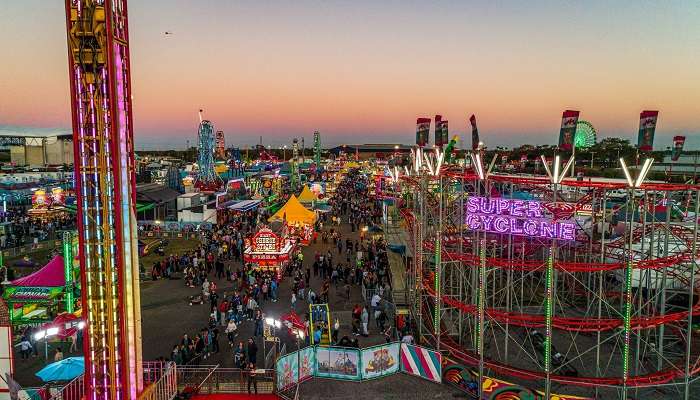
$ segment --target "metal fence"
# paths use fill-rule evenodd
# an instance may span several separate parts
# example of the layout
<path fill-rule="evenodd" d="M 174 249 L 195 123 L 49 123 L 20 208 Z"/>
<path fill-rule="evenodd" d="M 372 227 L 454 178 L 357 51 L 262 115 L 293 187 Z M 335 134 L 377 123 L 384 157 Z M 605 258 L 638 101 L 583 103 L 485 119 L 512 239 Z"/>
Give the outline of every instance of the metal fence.
<path fill-rule="evenodd" d="M 190 391 L 197 389 L 200 394 L 228 393 L 247 393 L 248 379 L 252 371 L 232 368 L 220 368 L 217 366 L 201 366 L 193 367 L 185 366 L 177 368 L 177 385 L 180 392 L 187 390 Z M 257 385 L 257 392 L 263 394 L 270 394 L 275 392 L 275 370 L 262 370 L 262 372 L 255 372 L 255 378 Z"/>
<path fill-rule="evenodd" d="M 84 379 L 84 375 L 80 375 L 58 390 L 59 391 L 51 396 L 50 400 L 81 400 L 84 396 L 85 392 Z"/>
<path fill-rule="evenodd" d="M 12 258 L 29 254 L 38 250 L 45 249 L 50 249 L 61 248 L 62 244 L 62 240 L 47 240 L 33 244 L 33 243 L 15 247 L 7 248 L 1 250 L 4 258 Z"/>
<path fill-rule="evenodd" d="M 174 398 L 177 393 L 177 369 L 175 363 L 171 362 L 143 362 L 143 370 L 144 390 L 139 398 L 143 400 L 170 400 Z M 58 390 L 50 397 L 50 400 L 83 400 L 85 393 L 85 386 L 84 375 L 81 375 Z"/>
<path fill-rule="evenodd" d="M 169 361 L 147 371 L 146 365 L 144 365 L 144 378 L 146 386 L 144 390 L 139 396 L 139 400 L 171 400 L 178 394 L 177 369 L 175 363 Z M 155 379 L 148 382 L 147 379 Z"/>
<path fill-rule="evenodd" d="M 170 231 L 138 231 L 138 237 L 142 239 L 144 238 L 163 239 L 179 238 L 194 239 L 200 239 L 200 232 L 192 232 Z"/>

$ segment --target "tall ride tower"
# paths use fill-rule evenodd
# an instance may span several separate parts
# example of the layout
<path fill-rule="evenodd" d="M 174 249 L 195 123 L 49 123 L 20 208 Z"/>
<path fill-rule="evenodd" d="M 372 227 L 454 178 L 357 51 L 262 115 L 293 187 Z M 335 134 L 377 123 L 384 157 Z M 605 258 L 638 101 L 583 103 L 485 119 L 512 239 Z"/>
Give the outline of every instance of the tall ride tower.
<path fill-rule="evenodd" d="M 135 178 L 131 104 L 131 92 L 127 10 L 126 0 L 66 0 L 66 12 L 76 188 L 83 313 L 87 323 L 84 344 L 85 366 L 85 398 L 90 399 L 136 399 L 143 388 L 141 358 L 141 327 L 135 208 Z"/>
<path fill-rule="evenodd" d="M 315 131 L 313 135 L 314 145 L 314 161 L 316 165 L 316 170 L 319 171 L 321 170 L 321 144 L 320 133 L 319 131 Z"/>
<path fill-rule="evenodd" d="M 198 166 L 199 170 L 196 178 L 195 185 L 201 192 L 214 192 L 222 186 L 223 182 L 215 170 L 214 161 L 215 142 L 214 127 L 212 123 L 208 120 L 202 120 L 199 125 L 198 134 L 199 151 L 198 156 Z"/>

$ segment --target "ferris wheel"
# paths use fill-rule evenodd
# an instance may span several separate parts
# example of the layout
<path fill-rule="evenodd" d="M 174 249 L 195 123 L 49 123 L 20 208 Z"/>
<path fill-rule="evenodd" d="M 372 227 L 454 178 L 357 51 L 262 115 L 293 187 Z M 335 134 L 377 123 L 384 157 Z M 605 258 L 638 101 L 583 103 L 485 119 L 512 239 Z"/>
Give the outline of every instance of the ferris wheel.
<path fill-rule="evenodd" d="M 596 144 L 597 137 L 597 133 L 595 129 L 591 123 L 587 121 L 583 120 L 579 120 L 577 123 L 575 135 L 574 140 L 575 147 L 578 149 L 585 149 L 590 147 Z"/>

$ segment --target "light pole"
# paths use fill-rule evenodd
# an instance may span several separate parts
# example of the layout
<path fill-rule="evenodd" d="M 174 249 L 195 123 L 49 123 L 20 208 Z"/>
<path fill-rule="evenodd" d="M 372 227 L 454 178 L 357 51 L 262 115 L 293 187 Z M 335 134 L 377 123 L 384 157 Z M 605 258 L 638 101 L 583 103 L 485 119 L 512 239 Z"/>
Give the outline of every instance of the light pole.
<path fill-rule="evenodd" d="M 623 377 L 623 390 L 621 398 L 627 400 L 627 383 L 629 376 L 629 358 L 631 333 L 632 293 L 632 278 L 634 266 L 634 262 L 632 253 L 633 237 L 635 190 L 640 188 L 644 181 L 653 163 L 653 159 L 648 157 L 645 161 L 635 181 L 632 178 L 630 172 L 623 158 L 619 160 L 628 185 L 628 194 L 627 209 L 629 213 L 629 222 L 628 245 L 626 261 L 624 297 L 625 303 L 623 318 Z"/>
<path fill-rule="evenodd" d="M 44 339 L 45 345 L 45 360 L 48 361 L 48 341 L 50 337 L 57 335 L 59 331 L 59 327 L 53 327 L 38 331 L 34 334 L 34 338 L 37 342 Z"/>
<path fill-rule="evenodd" d="M 265 342 L 268 341 L 272 341 L 275 351 L 275 356 L 277 353 L 277 343 L 279 342 L 279 338 L 274 334 L 277 332 L 272 330 L 281 328 L 281 321 L 267 316 L 264 320 L 263 345 L 263 356 L 266 361 Z M 265 369 L 267 366 L 265 363 Z"/>
<path fill-rule="evenodd" d="M 283 161 L 286 161 L 286 153 L 287 145 L 284 145 L 283 148 Z"/>

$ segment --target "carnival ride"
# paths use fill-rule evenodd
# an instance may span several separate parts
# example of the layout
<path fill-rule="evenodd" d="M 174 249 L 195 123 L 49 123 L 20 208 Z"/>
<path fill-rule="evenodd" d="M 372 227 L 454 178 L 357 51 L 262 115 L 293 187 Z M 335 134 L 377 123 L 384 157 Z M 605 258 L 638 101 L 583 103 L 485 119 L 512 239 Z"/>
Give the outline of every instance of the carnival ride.
<path fill-rule="evenodd" d="M 198 159 L 197 163 L 198 169 L 194 185 L 198 189 L 203 192 L 216 192 L 223 184 L 222 180 L 215 170 L 214 155 L 215 148 L 214 125 L 208 120 L 201 120 L 201 109 L 200 112 L 200 123 L 198 131 Z"/>
<path fill-rule="evenodd" d="M 321 163 L 321 141 L 320 132 L 315 131 L 313 135 L 313 139 L 314 145 L 313 149 L 314 153 L 314 161 L 315 165 L 316 173 L 320 173 L 323 169 Z"/>
<path fill-rule="evenodd" d="M 585 149 L 590 147 L 596 144 L 597 138 L 597 131 L 590 122 L 583 120 L 579 120 L 576 126 L 576 130 L 574 136 L 574 144 L 577 149 Z"/>
<path fill-rule="evenodd" d="M 83 316 L 86 321 L 86 338 L 84 342 L 85 370 L 85 399 L 135 399 L 143 390 L 143 373 L 141 348 L 138 252 L 136 235 L 137 227 L 135 215 L 135 170 L 131 104 L 130 64 L 126 0 L 65 0 L 66 13 L 76 189 Z"/>
<path fill-rule="evenodd" d="M 309 335 L 310 343 L 313 345 L 330 346 L 332 337 L 330 326 L 331 324 L 330 313 L 328 304 L 322 303 L 324 304 L 309 304 L 309 314 L 310 318 L 309 325 Z M 315 333 L 320 332 L 320 340 L 317 340 Z"/>
<path fill-rule="evenodd" d="M 439 151 L 434 157 L 416 148 L 411 169 L 401 176 L 395 170 L 383 184 L 381 196 L 405 199 L 408 205 L 401 211 L 411 235 L 414 259 L 408 278 L 413 315 L 419 323 L 420 337 L 456 362 L 474 369 L 474 375 L 484 379 L 489 375 L 544 388 L 548 394 L 555 390 L 599 398 L 615 398 L 634 391 L 635 396 L 652 391 L 687 395 L 700 374 L 700 340 L 692 333 L 694 316 L 700 315 L 697 261 L 697 218 L 674 218 L 671 211 L 674 198 L 690 198 L 684 214 L 697 216 L 699 186 L 647 183 L 634 190 L 622 182 L 563 179 L 565 171 L 556 182 L 541 176 L 488 175 L 479 156 L 471 158 L 473 167 L 442 165 Z M 625 203 L 611 202 L 610 192 L 627 192 Z M 654 212 L 643 212 L 645 205 L 655 205 Z M 657 204 L 668 204 L 660 213 Z M 692 202 L 696 212 L 687 210 Z M 524 192 L 530 200 L 521 200 Z"/>

